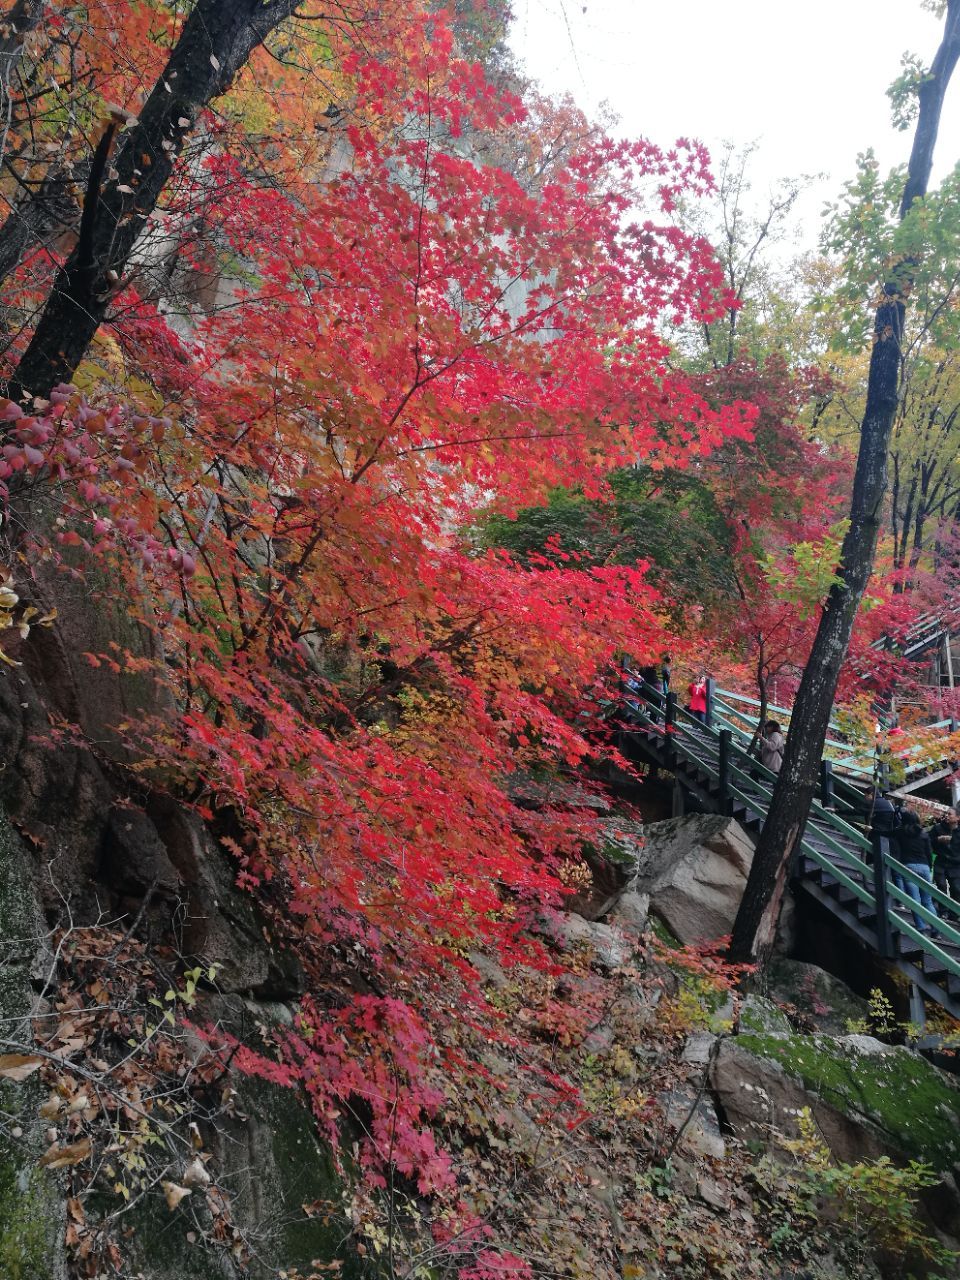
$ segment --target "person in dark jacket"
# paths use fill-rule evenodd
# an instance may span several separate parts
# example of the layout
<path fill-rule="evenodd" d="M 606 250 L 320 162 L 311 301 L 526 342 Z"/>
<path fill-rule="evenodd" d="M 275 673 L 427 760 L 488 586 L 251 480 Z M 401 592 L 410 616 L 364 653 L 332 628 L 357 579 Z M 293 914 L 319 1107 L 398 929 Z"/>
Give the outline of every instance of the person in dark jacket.
<path fill-rule="evenodd" d="M 931 842 L 917 815 L 911 811 L 905 811 L 897 831 L 898 851 L 893 854 L 911 875 L 905 876 L 898 872 L 894 873 L 894 883 L 918 904 L 934 915 L 938 914 L 933 898 L 926 886 L 933 884 Z M 932 933 L 934 928 L 915 911 L 913 917 L 917 929 L 925 933 Z"/>
<path fill-rule="evenodd" d="M 891 801 L 874 787 L 870 787 L 865 791 L 864 800 L 866 808 L 866 821 L 869 833 L 873 836 L 885 837 L 889 843 L 889 852 L 894 858 L 899 858 L 898 843 L 898 835 L 900 823 L 900 812 Z M 869 864 L 873 864 L 873 853 L 869 852 L 866 859 Z"/>
<path fill-rule="evenodd" d="M 661 656 L 660 675 L 661 687 L 664 698 L 669 694 L 672 670 L 671 657 L 669 653 L 663 653 Z"/>
<path fill-rule="evenodd" d="M 869 825 L 874 833 L 885 836 L 894 841 L 900 825 L 900 815 L 897 808 L 890 799 L 871 786 L 865 793 Z"/>
<path fill-rule="evenodd" d="M 949 892 L 952 897 L 960 902 L 960 819 L 956 813 L 951 810 L 944 819 L 935 825 L 931 833 L 933 850 L 935 855 L 935 883 L 945 892 Z"/>

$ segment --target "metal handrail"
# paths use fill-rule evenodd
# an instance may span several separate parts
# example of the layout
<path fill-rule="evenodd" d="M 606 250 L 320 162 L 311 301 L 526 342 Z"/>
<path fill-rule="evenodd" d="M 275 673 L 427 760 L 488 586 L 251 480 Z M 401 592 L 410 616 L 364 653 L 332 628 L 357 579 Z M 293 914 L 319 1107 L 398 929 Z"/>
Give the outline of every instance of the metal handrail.
<path fill-rule="evenodd" d="M 812 848 L 804 848 L 804 855 L 814 861 L 863 902 L 870 905 L 874 905 L 874 895 L 864 884 L 853 879 L 828 858 Z"/>
<path fill-rule="evenodd" d="M 934 958 L 946 973 L 960 978 L 960 963 L 912 921 L 917 918 L 936 931 L 940 939 L 960 947 L 960 929 L 936 912 L 930 911 L 894 882 L 893 875 L 927 892 L 934 903 L 955 910 L 955 901 L 886 850 L 873 853 L 883 861 L 883 873 L 876 885 L 870 884 L 871 864 L 859 854 L 873 850 L 872 840 L 837 813 L 814 801 L 809 812 L 812 820 L 800 843 L 804 856 L 877 913 L 881 885 L 890 900 L 884 911 L 886 922 L 876 919 L 878 950 L 883 948 L 882 935 L 903 934 L 924 954 Z M 777 775 L 749 755 L 732 737 L 747 738 L 747 734 L 721 713 L 715 720 L 731 731 L 723 780 L 720 775 L 720 730 L 717 724 L 705 725 L 680 707 L 673 707 L 675 721 L 664 735 L 674 753 L 725 786 L 726 797 L 737 799 L 764 820 Z M 651 726 L 667 714 L 661 690 L 633 676 L 635 699 L 625 700 L 633 716 Z M 704 758 L 703 749 L 687 728 L 687 723 L 718 743 L 718 758 Z M 814 840 L 827 849 L 826 854 L 813 846 Z M 856 791 L 850 784 L 837 780 L 852 793 Z"/>

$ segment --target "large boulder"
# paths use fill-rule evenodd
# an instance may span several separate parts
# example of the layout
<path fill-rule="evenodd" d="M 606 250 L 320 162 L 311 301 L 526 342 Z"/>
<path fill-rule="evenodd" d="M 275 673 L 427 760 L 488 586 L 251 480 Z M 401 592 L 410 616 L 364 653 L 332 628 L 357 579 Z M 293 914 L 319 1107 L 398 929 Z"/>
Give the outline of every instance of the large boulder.
<path fill-rule="evenodd" d="M 728 1130 L 742 1139 L 776 1150 L 775 1134 L 797 1135 L 800 1110 L 809 1108 L 821 1137 L 836 1160 L 848 1163 L 874 1160 L 886 1154 L 897 1164 L 911 1159 L 928 1162 L 941 1174 L 942 1182 L 923 1195 L 922 1200 L 937 1228 L 955 1238 L 960 1234 L 960 1202 L 955 1179 L 960 1167 L 960 1091 L 952 1080 L 910 1049 L 886 1045 L 869 1036 L 854 1035 L 837 1038 L 750 1030 L 722 1042 L 710 1070 L 710 1087 Z"/>
<path fill-rule="evenodd" d="M 638 934 L 644 933 L 647 926 L 650 904 L 650 895 L 631 888 L 621 895 L 608 915 L 608 921 L 631 933 Z"/>
<path fill-rule="evenodd" d="M 817 1031 L 834 1035 L 844 1035 L 849 1029 L 848 1023 L 867 1019 L 869 1012 L 869 1002 L 855 993 L 840 980 L 816 965 L 775 955 L 768 972 L 768 987 L 770 994 L 780 1001 L 792 1005 Z"/>
<path fill-rule="evenodd" d="M 639 854 L 637 876 L 631 888 L 637 892 L 650 894 L 650 911 L 663 920 L 676 938 L 684 944 L 716 939 L 730 933 L 745 886 L 753 855 L 753 844 L 749 836 L 734 819 L 718 815 L 693 815 L 648 825 L 645 829 L 645 843 Z"/>

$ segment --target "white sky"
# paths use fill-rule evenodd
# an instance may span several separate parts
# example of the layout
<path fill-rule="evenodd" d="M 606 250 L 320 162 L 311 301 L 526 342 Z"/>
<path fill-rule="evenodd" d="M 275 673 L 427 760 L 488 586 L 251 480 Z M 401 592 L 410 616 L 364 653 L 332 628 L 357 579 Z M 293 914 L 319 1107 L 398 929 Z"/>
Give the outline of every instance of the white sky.
<path fill-rule="evenodd" d="M 822 204 L 836 196 L 843 180 L 854 175 L 856 154 L 873 145 L 884 168 L 907 160 L 913 134 L 892 129 L 886 87 L 899 75 L 901 54 L 911 51 L 929 63 L 939 42 L 941 22 L 920 8 L 920 0 L 807 0 L 795 6 L 780 0 L 513 0 L 515 20 L 511 45 L 529 74 L 551 93 L 569 92 L 590 115 L 604 101 L 620 119 L 619 132 L 665 144 L 680 136 L 698 137 L 713 149 L 725 138 L 741 145 L 757 139 L 761 149 L 753 174 L 758 202 L 768 180 L 805 173 L 826 175 L 803 205 L 799 236 L 805 247 L 814 247 Z M 960 71 L 945 101 L 934 178 L 960 160 Z"/>

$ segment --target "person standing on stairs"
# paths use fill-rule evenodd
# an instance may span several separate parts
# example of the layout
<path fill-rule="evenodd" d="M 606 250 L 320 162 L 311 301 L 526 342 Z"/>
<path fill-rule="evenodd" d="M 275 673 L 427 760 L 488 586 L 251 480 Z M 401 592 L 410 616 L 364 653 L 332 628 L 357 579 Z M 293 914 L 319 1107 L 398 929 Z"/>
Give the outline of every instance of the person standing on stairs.
<path fill-rule="evenodd" d="M 897 887 L 908 894 L 913 900 L 933 915 L 939 915 L 930 892 L 924 885 L 933 883 L 932 864 L 932 848 L 930 838 L 916 813 L 908 810 L 904 812 L 898 832 L 898 859 L 915 878 L 908 879 L 895 872 L 893 878 Z M 920 932 L 932 934 L 935 928 L 914 912 L 913 916 L 916 927 Z M 926 883 L 917 883 L 918 879 Z"/>
<path fill-rule="evenodd" d="M 889 851 L 894 857 L 899 859 L 898 839 L 901 814 L 892 801 L 874 786 L 869 786 L 865 792 L 864 799 L 866 806 L 866 823 L 871 833 L 875 836 L 885 837 L 889 843 Z M 873 864 L 873 852 L 867 855 L 867 862 Z"/>
<path fill-rule="evenodd" d="M 765 722 L 763 730 L 758 740 L 761 764 L 777 775 L 782 767 L 785 739 L 778 721 L 771 719 Z"/>
<path fill-rule="evenodd" d="M 705 672 L 701 672 L 697 678 L 689 684 L 688 689 L 689 700 L 688 709 L 691 715 L 703 724 L 707 724 L 707 678 Z"/>
<path fill-rule="evenodd" d="M 661 688 L 664 699 L 670 694 L 671 671 L 671 658 L 669 653 L 663 653 L 661 657 L 660 676 Z"/>
<path fill-rule="evenodd" d="M 960 819 L 955 811 L 951 811 L 933 828 L 932 841 L 936 856 L 936 882 L 943 891 L 949 891 L 950 896 L 960 903 Z"/>

